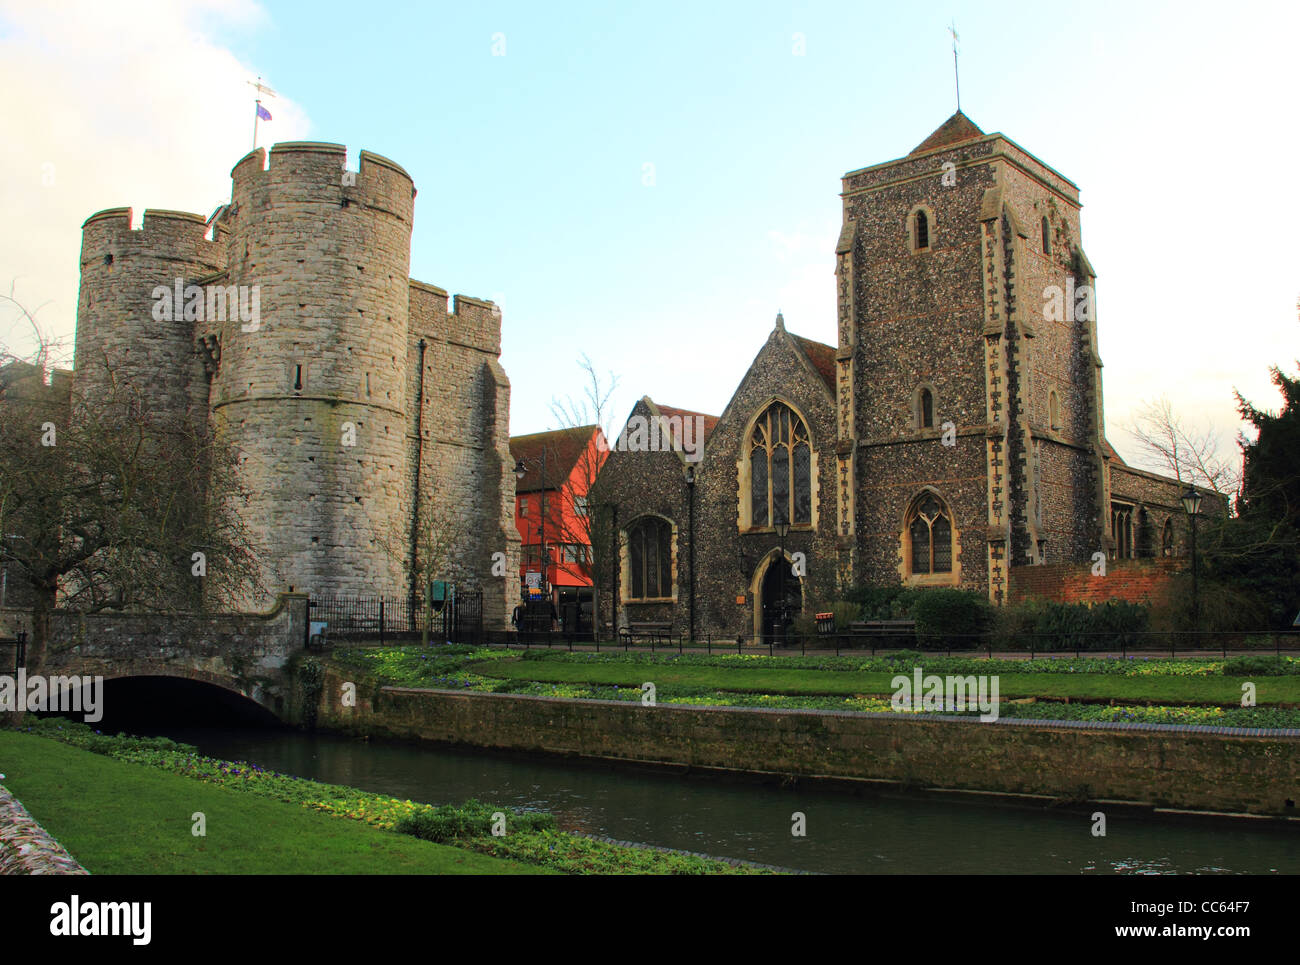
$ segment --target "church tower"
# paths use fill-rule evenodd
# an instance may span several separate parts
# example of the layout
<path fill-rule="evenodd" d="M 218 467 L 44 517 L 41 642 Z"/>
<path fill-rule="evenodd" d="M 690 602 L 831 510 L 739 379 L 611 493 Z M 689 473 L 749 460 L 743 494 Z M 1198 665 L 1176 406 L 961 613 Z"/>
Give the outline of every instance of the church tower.
<path fill-rule="evenodd" d="M 994 603 L 1005 600 L 1012 566 L 1086 559 L 1104 543 L 1105 480 L 1099 357 L 1096 350 L 1094 278 L 1080 244 L 1078 187 L 1001 134 L 986 134 L 959 110 L 904 158 L 847 173 L 842 179 L 843 225 L 837 248 L 837 559 L 840 582 L 961 587 L 985 591 Z"/>

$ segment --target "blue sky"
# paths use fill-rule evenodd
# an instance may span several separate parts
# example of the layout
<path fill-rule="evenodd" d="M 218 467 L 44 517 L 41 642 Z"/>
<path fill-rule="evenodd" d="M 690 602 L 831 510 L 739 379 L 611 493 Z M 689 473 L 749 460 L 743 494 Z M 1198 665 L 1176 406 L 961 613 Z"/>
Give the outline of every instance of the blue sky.
<path fill-rule="evenodd" d="M 210 212 L 229 192 L 228 170 L 251 146 L 252 100 L 244 81 L 260 75 L 279 92 L 259 140 L 331 140 L 389 156 L 413 174 L 418 190 L 411 273 L 415 278 L 503 304 L 504 364 L 513 384 L 512 432 L 553 428 L 552 398 L 580 392 L 580 354 L 619 378 L 613 414 L 619 422 L 642 393 L 666 404 L 720 413 L 781 309 L 792 332 L 833 342 L 833 261 L 842 173 L 905 154 L 954 111 L 950 18 L 961 35 L 962 109 L 986 131 L 1001 131 L 1081 185 L 1084 245 L 1095 268 L 1109 433 L 1124 454 L 1123 423 L 1140 402 L 1165 393 L 1191 421 L 1209 423 L 1228 441 L 1237 430 L 1232 388 L 1274 406 L 1267 366 L 1294 366 L 1300 271 L 1296 163 L 1294 8 L 1128 3 L 853 3 L 465 4 L 137 2 L 48 16 L 0 0 L 0 81 L 31 98 L 3 108 L 25 136 L 3 163 L 0 210 L 42 227 L 39 238 L 0 244 L 0 282 L 15 284 L 52 331 L 72 331 L 79 224 L 92 211 L 124 203 Z M 53 164 L 60 176 L 54 189 L 30 190 L 31 173 Z"/>

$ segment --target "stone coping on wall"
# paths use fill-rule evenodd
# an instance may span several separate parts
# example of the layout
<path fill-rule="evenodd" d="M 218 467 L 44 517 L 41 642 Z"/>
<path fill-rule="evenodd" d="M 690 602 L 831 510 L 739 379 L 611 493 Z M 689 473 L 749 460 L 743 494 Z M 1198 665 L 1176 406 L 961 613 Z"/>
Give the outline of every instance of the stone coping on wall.
<path fill-rule="evenodd" d="M 4 787 L 0 785 L 0 875 L 85 875 L 89 874 L 56 840 L 37 823 L 21 804 Z"/>
<path fill-rule="evenodd" d="M 1260 737 L 1300 739 L 1300 729 L 1247 728 L 1207 725 L 1188 725 L 1130 722 L 1089 721 L 1002 717 L 986 722 L 974 716 L 944 714 L 835 710 L 812 708 L 771 708 L 716 705 L 678 704 L 661 700 L 655 707 L 684 709 L 693 711 L 734 713 L 739 712 L 767 715 L 801 714 L 837 717 L 956 722 L 966 724 L 1022 726 L 1048 729 L 1065 728 L 1084 730 L 1132 730 L 1243 737 Z M 619 706 L 640 706 L 637 702 L 591 698 L 571 698 L 518 694 L 391 686 L 381 687 L 384 693 L 429 694 L 499 698 L 550 703 L 589 704 Z"/>

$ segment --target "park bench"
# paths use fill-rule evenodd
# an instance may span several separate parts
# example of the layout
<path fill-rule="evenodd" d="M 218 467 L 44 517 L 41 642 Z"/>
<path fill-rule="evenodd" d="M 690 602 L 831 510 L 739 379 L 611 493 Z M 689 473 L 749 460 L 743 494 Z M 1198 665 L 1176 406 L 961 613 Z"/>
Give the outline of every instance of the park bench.
<path fill-rule="evenodd" d="M 625 646 L 633 642 L 638 638 L 649 639 L 654 643 L 660 642 L 671 643 L 673 638 L 672 622 L 631 622 L 619 628 L 619 636 Z"/>
<path fill-rule="evenodd" d="M 850 638 L 855 644 L 866 643 L 875 648 L 894 646 L 906 647 L 915 645 L 915 620 L 870 620 L 850 622 L 848 629 Z"/>

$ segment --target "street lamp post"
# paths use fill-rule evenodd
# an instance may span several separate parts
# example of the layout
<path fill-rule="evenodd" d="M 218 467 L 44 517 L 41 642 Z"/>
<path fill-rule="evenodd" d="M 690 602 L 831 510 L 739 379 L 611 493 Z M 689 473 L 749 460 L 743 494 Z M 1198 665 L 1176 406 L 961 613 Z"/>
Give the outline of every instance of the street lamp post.
<path fill-rule="evenodd" d="M 546 470 L 547 456 L 547 451 L 543 446 L 541 461 L 540 515 L 541 561 L 541 575 L 543 588 L 549 601 L 551 590 L 548 577 L 546 537 L 546 494 L 547 474 Z M 515 469 L 515 473 L 518 480 L 522 481 L 528 470 L 524 459 L 520 458 L 517 462 Z"/>
<path fill-rule="evenodd" d="M 780 541 L 780 556 L 779 561 L 781 576 L 780 582 L 778 614 L 779 628 L 782 646 L 785 642 L 787 609 L 786 596 L 786 561 L 784 549 L 784 542 L 790 528 L 788 521 L 775 522 L 775 529 Z"/>
<path fill-rule="evenodd" d="M 1197 516 L 1202 498 L 1200 493 L 1191 485 L 1181 496 L 1181 501 L 1190 521 L 1193 587 L 1192 592 L 1192 620 L 1193 630 L 1197 629 L 1199 622 L 1198 565 L 1197 542 Z"/>
<path fill-rule="evenodd" d="M 694 492 L 696 479 L 695 466 L 688 464 L 684 470 L 685 481 L 688 488 L 688 526 L 690 585 L 689 608 L 689 634 L 693 643 L 695 639 L 696 582 L 695 559 L 695 529 Z"/>

